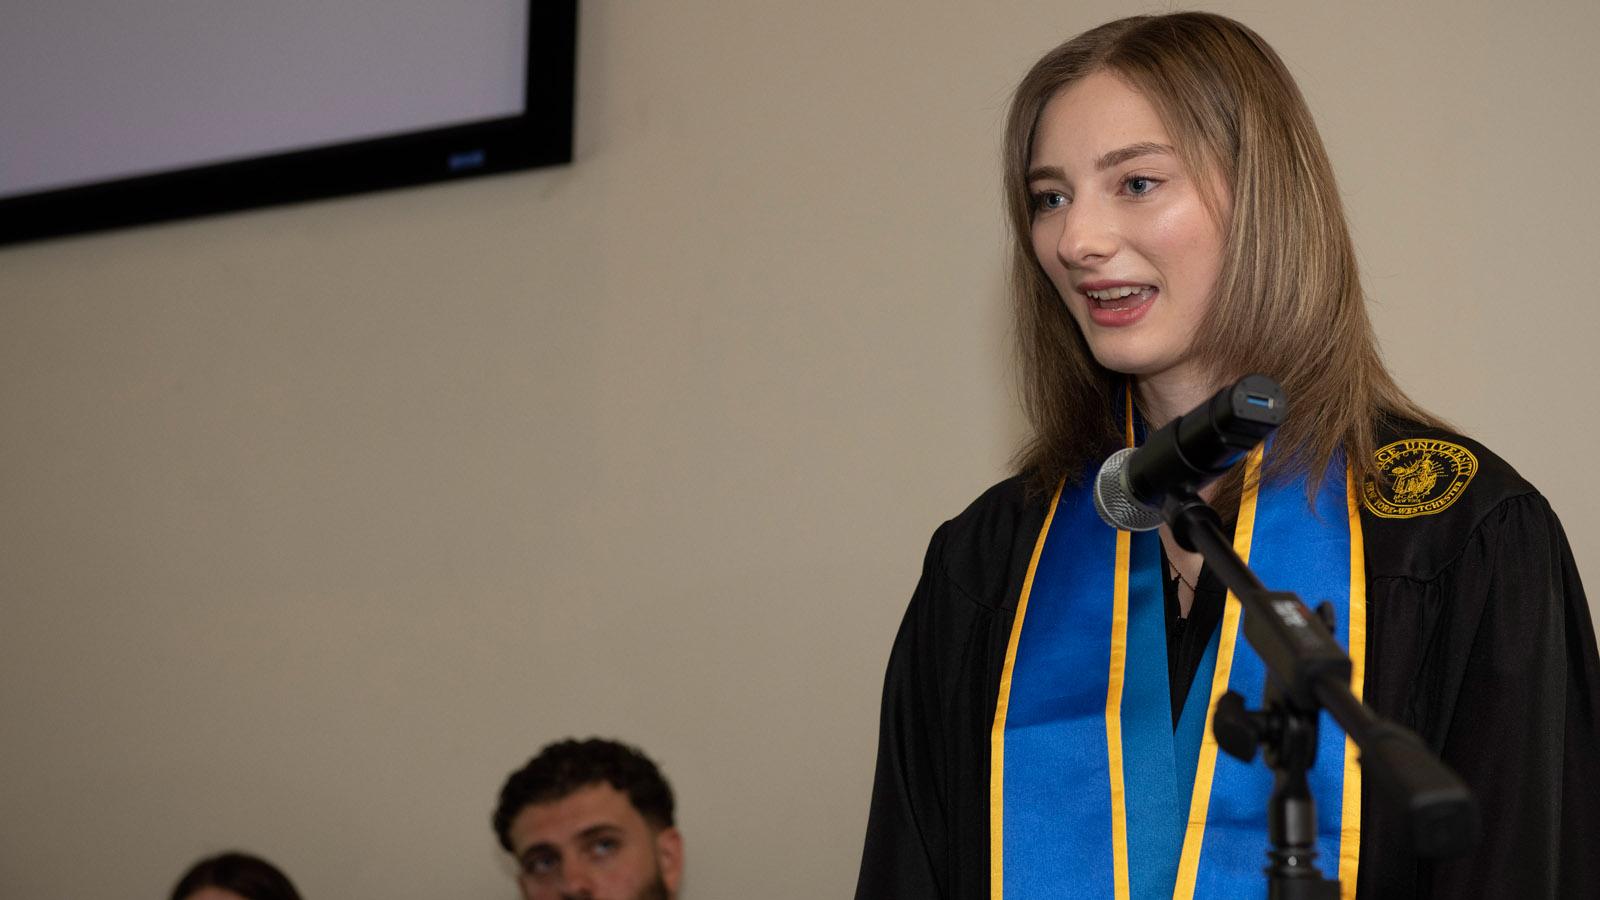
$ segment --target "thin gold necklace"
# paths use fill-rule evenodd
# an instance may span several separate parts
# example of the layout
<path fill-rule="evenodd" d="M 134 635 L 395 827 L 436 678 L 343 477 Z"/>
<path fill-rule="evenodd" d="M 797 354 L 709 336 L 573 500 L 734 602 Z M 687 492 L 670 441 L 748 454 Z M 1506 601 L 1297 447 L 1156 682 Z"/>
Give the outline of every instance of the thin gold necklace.
<path fill-rule="evenodd" d="M 1196 586 L 1183 577 L 1173 558 L 1171 550 L 1167 545 L 1166 535 L 1162 535 L 1161 540 L 1163 555 L 1172 578 L 1189 588 L 1192 596 L 1196 591 Z"/>
<path fill-rule="evenodd" d="M 1189 588 L 1191 594 L 1195 593 L 1196 589 L 1195 585 L 1183 577 L 1183 575 L 1174 562 L 1169 557 L 1167 560 L 1169 570 L 1172 578 Z"/>

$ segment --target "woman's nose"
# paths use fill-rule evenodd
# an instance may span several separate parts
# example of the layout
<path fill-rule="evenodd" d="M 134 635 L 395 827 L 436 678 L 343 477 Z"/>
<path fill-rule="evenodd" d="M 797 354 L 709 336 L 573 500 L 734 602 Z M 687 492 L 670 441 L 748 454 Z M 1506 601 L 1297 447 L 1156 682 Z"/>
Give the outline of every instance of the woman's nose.
<path fill-rule="evenodd" d="M 1117 251 L 1116 231 L 1105 210 L 1090 201 L 1076 203 L 1065 212 L 1061 233 L 1055 250 L 1062 262 L 1070 267 L 1079 267 L 1109 258 Z"/>

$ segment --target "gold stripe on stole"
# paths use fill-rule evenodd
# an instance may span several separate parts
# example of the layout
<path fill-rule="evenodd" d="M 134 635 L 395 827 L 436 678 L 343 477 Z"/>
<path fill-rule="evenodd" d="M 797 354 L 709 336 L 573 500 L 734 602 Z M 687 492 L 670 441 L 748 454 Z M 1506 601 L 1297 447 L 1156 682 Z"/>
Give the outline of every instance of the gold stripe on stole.
<path fill-rule="evenodd" d="M 1238 633 L 1242 605 L 1230 590 L 1226 596 L 1214 674 L 1198 760 L 1186 831 L 1174 895 L 1175 900 L 1192 900 L 1194 895 L 1218 748 L 1212 729 L 1215 704 L 1227 690 Z M 1263 448 L 1259 445 L 1247 456 L 1243 489 L 1233 543 L 1235 551 L 1244 562 L 1249 562 L 1260 477 Z"/>
<path fill-rule="evenodd" d="M 1063 478 L 1053 496 L 1028 567 L 1009 639 L 1000 681 L 995 715 L 991 731 L 990 798 L 991 825 L 990 844 L 990 895 L 993 900 L 1003 900 L 1003 786 L 1005 725 L 1015 658 L 1038 563 L 1065 483 Z"/>
<path fill-rule="evenodd" d="M 1105 717 L 1107 740 L 1113 848 L 1114 894 L 1116 900 L 1128 900 L 1131 892 L 1130 884 L 1122 741 L 1120 715 L 1126 663 L 1130 566 L 1131 560 L 1131 531 L 1117 530 L 1112 626 L 1107 701 Z"/>
<path fill-rule="evenodd" d="M 1353 474 L 1347 466 L 1346 476 L 1350 550 L 1348 652 L 1352 665 L 1350 690 L 1358 701 L 1363 699 L 1366 634 L 1366 590 L 1364 556 L 1364 541 L 1360 519 L 1360 503 Z M 1338 870 L 1342 900 L 1351 900 L 1355 897 L 1360 847 L 1361 793 L 1361 770 L 1355 743 L 1347 735 L 1345 749 L 1340 855 Z"/>
<path fill-rule="evenodd" d="M 1125 778 L 1120 715 L 1126 668 L 1129 586 L 1131 575 L 1131 531 L 1118 529 L 1116 541 L 1113 602 L 1107 701 L 1105 719 L 1106 725 L 1111 812 L 1114 888 L 1115 900 L 1127 900 L 1131 895 L 1131 881 L 1129 869 Z M 1124 429 L 1125 447 L 1135 447 L 1133 396 L 1134 386 L 1130 378 L 1124 390 Z"/>

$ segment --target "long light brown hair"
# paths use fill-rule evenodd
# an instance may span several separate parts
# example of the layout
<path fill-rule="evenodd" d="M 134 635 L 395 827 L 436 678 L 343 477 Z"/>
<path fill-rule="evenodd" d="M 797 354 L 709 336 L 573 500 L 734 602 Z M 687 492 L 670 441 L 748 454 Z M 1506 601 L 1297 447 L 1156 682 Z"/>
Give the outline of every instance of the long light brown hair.
<path fill-rule="evenodd" d="M 1259 35 L 1236 21 L 1211 13 L 1182 13 L 1121 19 L 1085 32 L 1049 52 L 1026 74 L 1012 98 L 1005 137 L 1004 188 L 1012 234 L 1012 277 L 1023 406 L 1034 433 L 1015 460 L 1040 490 L 1083 477 L 1090 464 L 1122 444 L 1115 405 L 1126 378 L 1099 365 L 1032 251 L 1032 210 L 1026 181 L 1035 130 L 1045 104 L 1065 87 L 1094 72 L 1111 72 L 1149 100 L 1174 141 L 1176 152 L 1198 185 L 1212 184 L 1210 173 L 1221 173 L 1232 199 L 1204 198 L 1226 229 L 1224 255 L 1209 313 L 1193 339 L 1192 354 L 1221 381 L 1256 372 L 1275 378 L 1290 397 L 1290 414 L 1277 435 L 1265 474 L 1268 479 L 1306 470 L 1314 487 L 1338 451 L 1346 451 L 1356 479 L 1374 476 L 1374 427 L 1383 416 L 1444 427 L 1399 389 L 1381 361 L 1365 306 L 1354 250 L 1328 157 L 1304 99 L 1279 57 Z M 1218 491 L 1219 507 L 1236 500 L 1240 483 L 1237 474 Z"/>

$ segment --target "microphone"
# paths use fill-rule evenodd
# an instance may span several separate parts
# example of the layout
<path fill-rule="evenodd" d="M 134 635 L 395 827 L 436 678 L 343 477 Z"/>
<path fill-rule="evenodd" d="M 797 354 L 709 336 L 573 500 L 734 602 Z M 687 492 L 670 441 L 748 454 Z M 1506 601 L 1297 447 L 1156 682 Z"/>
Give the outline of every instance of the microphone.
<path fill-rule="evenodd" d="M 1261 375 L 1247 375 L 1194 409 L 1157 430 L 1139 447 L 1119 450 L 1106 460 L 1098 472 L 1093 493 L 1097 514 L 1109 525 L 1122 530 L 1143 531 L 1154 529 L 1162 523 L 1161 505 L 1169 493 L 1192 493 L 1224 473 L 1281 424 L 1287 411 L 1287 398 L 1276 381 Z"/>

